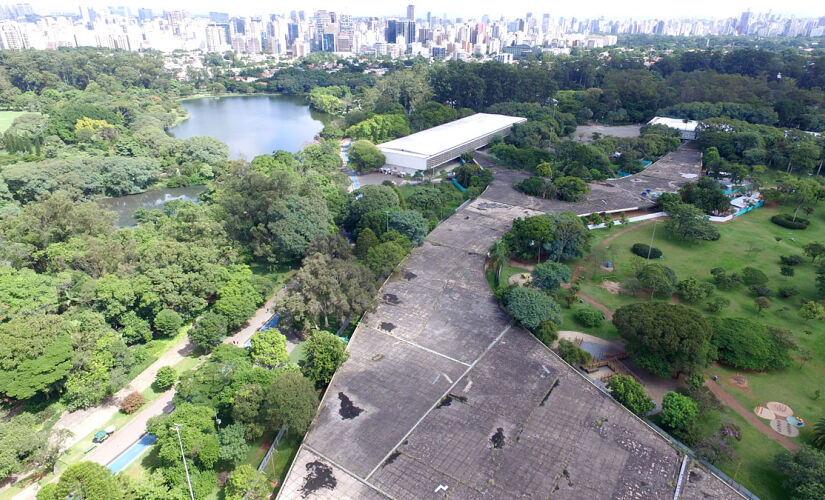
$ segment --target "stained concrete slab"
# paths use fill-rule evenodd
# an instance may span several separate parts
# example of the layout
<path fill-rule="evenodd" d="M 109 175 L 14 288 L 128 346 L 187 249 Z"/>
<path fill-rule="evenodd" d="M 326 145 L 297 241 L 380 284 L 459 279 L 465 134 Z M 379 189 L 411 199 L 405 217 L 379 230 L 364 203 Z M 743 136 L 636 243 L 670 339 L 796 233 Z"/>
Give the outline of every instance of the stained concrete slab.
<path fill-rule="evenodd" d="M 349 344 L 350 359 L 336 372 L 279 498 L 452 498 L 672 498 L 681 463 L 680 455 L 668 442 L 576 372 L 523 329 L 508 327 L 508 317 L 500 310 L 484 277 L 485 251 L 511 227 L 513 219 L 551 211 L 599 211 L 641 200 L 623 186 L 595 185 L 591 198 L 577 205 L 526 197 L 512 189 L 512 182 L 526 174 L 498 169 L 495 181 L 483 195 L 433 230 L 423 245 L 414 250 L 401 270 L 382 288 L 380 305 L 362 320 Z M 737 494 L 718 478 L 697 468 L 683 498 L 738 498 Z M 329 465 L 340 486 L 334 488 L 300 489 L 319 467 L 316 462 Z M 672 187 L 681 166 L 665 165 L 643 181 Z M 688 164 L 698 157 L 689 151 L 686 158 L 672 160 Z"/>

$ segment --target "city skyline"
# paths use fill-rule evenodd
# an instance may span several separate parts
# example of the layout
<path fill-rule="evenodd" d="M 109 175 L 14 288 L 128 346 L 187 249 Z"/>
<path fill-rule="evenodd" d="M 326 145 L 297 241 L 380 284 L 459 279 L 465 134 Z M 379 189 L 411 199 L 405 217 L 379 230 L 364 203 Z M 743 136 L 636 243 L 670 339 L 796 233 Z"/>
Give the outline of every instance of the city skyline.
<path fill-rule="evenodd" d="M 599 18 L 622 19 L 630 18 L 647 19 L 720 19 L 737 16 L 746 11 L 796 17 L 825 17 L 825 8 L 816 9 L 814 2 L 785 2 L 778 9 L 775 2 L 764 0 L 749 0 L 720 3 L 709 0 L 699 0 L 686 4 L 668 4 L 650 1 L 634 2 L 630 5 L 602 0 L 581 4 L 552 5 L 534 0 L 520 1 L 515 8 L 505 8 L 503 3 L 490 0 L 459 0 L 450 2 L 448 9 L 443 2 L 400 2 L 393 4 L 366 0 L 332 3 L 326 0 L 313 0 L 292 5 L 262 7 L 260 3 L 244 0 L 230 4 L 216 0 L 176 0 L 169 2 L 157 0 L 143 0 L 139 2 L 93 1 L 71 4 L 57 0 L 42 0 L 32 5 L 39 14 L 77 12 L 81 6 L 99 8 L 124 6 L 136 12 L 140 7 L 161 10 L 185 10 L 194 15 L 206 15 L 211 11 L 227 12 L 231 15 L 260 15 L 274 13 L 287 13 L 291 10 L 304 10 L 308 12 L 323 9 L 345 12 L 358 17 L 368 16 L 405 18 L 407 5 L 414 5 L 416 16 L 421 19 L 429 12 L 438 16 L 476 18 L 484 15 L 509 18 L 519 17 L 531 13 L 538 15 L 548 13 L 555 17 Z"/>

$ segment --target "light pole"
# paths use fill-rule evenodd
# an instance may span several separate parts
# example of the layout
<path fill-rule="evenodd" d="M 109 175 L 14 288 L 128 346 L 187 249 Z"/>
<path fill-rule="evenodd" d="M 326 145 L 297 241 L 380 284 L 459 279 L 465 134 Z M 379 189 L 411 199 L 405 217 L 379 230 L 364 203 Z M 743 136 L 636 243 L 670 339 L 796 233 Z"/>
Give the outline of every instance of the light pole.
<path fill-rule="evenodd" d="M 190 477 L 188 472 L 188 468 L 183 447 L 179 429 L 180 425 L 176 423 L 170 428 L 174 429 L 177 433 L 178 438 L 180 447 L 188 485 L 191 500 L 194 500 L 193 490 L 192 489 Z"/>
<path fill-rule="evenodd" d="M 655 236 L 655 232 L 656 226 L 658 222 L 654 222 L 653 229 L 652 237 L 647 256 L 647 260 L 649 260 L 654 241 Z"/>

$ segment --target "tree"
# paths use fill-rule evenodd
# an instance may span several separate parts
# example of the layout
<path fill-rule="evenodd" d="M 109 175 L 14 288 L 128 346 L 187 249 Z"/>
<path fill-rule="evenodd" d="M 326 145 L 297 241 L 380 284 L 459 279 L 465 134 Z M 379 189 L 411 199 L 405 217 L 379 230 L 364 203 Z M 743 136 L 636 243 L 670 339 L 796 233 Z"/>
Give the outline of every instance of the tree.
<path fill-rule="evenodd" d="M 425 238 L 429 228 L 429 222 L 417 210 L 402 210 L 390 212 L 388 224 L 390 230 L 394 230 L 405 236 L 409 239 L 413 246 L 418 246 L 422 244 Z"/>
<path fill-rule="evenodd" d="M 760 315 L 763 310 L 770 308 L 771 304 L 770 300 L 764 296 L 759 296 L 754 299 L 754 302 Z"/>
<path fill-rule="evenodd" d="M 300 323 L 299 328 L 304 331 L 308 331 L 311 325 L 318 329 L 318 319 L 323 318 L 323 328 L 329 327 L 329 315 L 343 319 L 359 315 L 373 307 L 377 290 L 377 285 L 374 275 L 365 267 L 352 261 L 331 258 L 321 254 L 315 254 L 304 259 L 304 264 L 295 277 L 296 286 L 287 296 L 282 311 L 287 313 L 288 319 Z"/>
<path fill-rule="evenodd" d="M 825 255 L 825 244 L 818 242 L 810 242 L 803 247 L 804 253 L 812 259 L 811 262 L 814 263 L 816 259 L 824 255 Z"/>
<path fill-rule="evenodd" d="M 369 249 L 378 243 L 378 239 L 372 229 L 369 228 L 365 228 L 358 233 L 355 248 L 355 253 L 358 258 L 362 260 L 366 259 Z"/>
<path fill-rule="evenodd" d="M 251 338 L 250 354 L 255 362 L 267 368 L 275 368 L 280 364 L 288 360 L 289 356 L 286 349 L 286 337 L 277 329 L 271 328 L 264 331 L 259 331 L 254 333 Z"/>
<path fill-rule="evenodd" d="M 695 401 L 688 397 L 672 391 L 668 391 L 663 398 L 662 407 L 661 422 L 665 425 L 673 429 L 685 429 L 698 415 L 698 406 Z"/>
<path fill-rule="evenodd" d="M 632 412 L 638 415 L 644 416 L 655 408 L 655 404 L 651 398 L 646 394 L 644 387 L 631 376 L 618 374 L 611 377 L 607 384 L 607 387 L 613 397 Z"/>
<path fill-rule="evenodd" d="M 188 332 L 189 339 L 196 344 L 199 348 L 205 352 L 209 352 L 215 347 L 220 344 L 221 340 L 227 335 L 227 321 L 224 316 L 210 311 L 204 314 L 192 327 Z"/>
<path fill-rule="evenodd" d="M 169 337 L 174 337 L 180 329 L 183 323 L 181 316 L 176 311 L 169 309 L 161 309 L 155 317 L 153 321 L 154 328 L 162 335 Z"/>
<path fill-rule="evenodd" d="M 175 405 L 175 410 L 173 414 L 163 414 L 150 418 L 147 424 L 147 431 L 157 436 L 156 447 L 159 459 L 167 467 L 172 467 L 180 463 L 181 457 L 181 448 L 176 430 L 172 428 L 172 424 L 179 424 L 180 439 L 182 443 L 184 451 L 190 462 L 190 467 L 196 467 L 206 469 L 212 469 L 219 459 L 219 452 L 220 446 L 215 425 L 215 410 L 210 406 L 204 406 L 183 402 Z"/>
<path fill-rule="evenodd" d="M 809 447 L 803 446 L 796 454 L 782 453 L 776 456 L 776 466 L 785 476 L 784 486 L 792 499 L 797 500 L 818 500 L 825 497 L 825 452 Z"/>
<path fill-rule="evenodd" d="M 505 309 L 509 315 L 521 325 L 534 332 L 538 329 L 541 324 L 548 321 L 557 325 L 561 323 L 560 307 L 550 296 L 543 292 L 532 288 L 517 287 L 510 291 L 507 297 Z"/>
<path fill-rule="evenodd" d="M 129 394 L 121 401 L 120 408 L 123 413 L 127 414 L 131 414 L 137 411 L 141 407 L 145 404 L 145 400 L 144 396 L 140 393 L 135 391 Z"/>
<path fill-rule="evenodd" d="M 9 398 L 28 399 L 38 393 L 46 393 L 52 390 L 55 384 L 65 379 L 72 369 L 73 352 L 74 348 L 71 336 L 66 332 L 64 322 L 60 316 L 52 315 L 24 316 L 14 318 L 0 324 L 0 388 L 0 392 Z"/>
<path fill-rule="evenodd" d="M 367 140 L 358 140 L 351 144 L 349 151 L 349 156 L 350 164 L 354 166 L 356 171 L 360 173 L 365 172 L 373 171 L 378 169 L 384 165 L 386 160 L 382 152 L 371 142 Z"/>
<path fill-rule="evenodd" d="M 245 439 L 245 432 L 244 425 L 240 423 L 234 423 L 225 427 L 219 431 L 218 436 L 220 444 L 219 455 L 219 459 L 228 463 L 234 466 L 245 459 L 248 448 Z"/>
<path fill-rule="evenodd" d="M 813 433 L 812 440 L 815 446 L 818 448 L 825 450 L 825 417 L 821 417 L 815 424 L 813 429 Z"/>
<path fill-rule="evenodd" d="M 115 477 L 109 469 L 94 462 L 82 461 L 70 465 L 61 475 L 56 487 L 42 490 L 37 495 L 38 500 L 62 500 L 68 498 L 79 500 L 106 499 L 117 500 L 123 498 L 123 492 Z"/>
<path fill-rule="evenodd" d="M 592 355 L 576 344 L 566 339 L 560 339 L 558 346 L 558 352 L 560 357 L 567 362 L 571 364 L 576 364 L 582 366 L 586 365 L 592 360 Z"/>
<path fill-rule="evenodd" d="M 762 371 L 768 369 L 779 369 L 790 365 L 791 361 L 788 346 L 780 332 L 773 328 L 745 318 L 708 318 L 713 332 L 712 342 L 717 351 L 717 359 L 724 364 L 743 369 Z"/>
<path fill-rule="evenodd" d="M 805 325 L 809 320 L 814 319 L 820 320 L 825 319 L 825 307 L 818 303 L 814 301 L 808 301 L 801 306 L 799 314 L 804 319 Z"/>
<path fill-rule="evenodd" d="M 354 229 L 362 217 L 367 213 L 381 211 L 379 212 L 389 211 L 399 206 L 400 202 L 398 195 L 390 186 L 378 185 L 366 185 L 353 192 L 353 196 L 349 197 L 347 210 L 348 216 L 345 226 L 350 230 Z"/>
<path fill-rule="evenodd" d="M 271 491 L 264 475 L 248 464 L 242 464 L 232 471 L 226 484 L 225 493 L 225 500 L 265 500 Z"/>
<path fill-rule="evenodd" d="M 158 390 L 165 391 L 174 386 L 178 379 L 177 371 L 172 366 L 164 366 L 158 369 L 154 383 L 155 386 Z"/>
<path fill-rule="evenodd" d="M 730 302 L 727 298 L 720 296 L 712 296 L 707 303 L 708 309 L 711 313 L 717 313 L 730 306 Z"/>
<path fill-rule="evenodd" d="M 689 241 L 701 242 L 703 240 L 717 240 L 720 236 L 718 230 L 712 226 L 710 222 L 700 209 L 688 204 L 680 203 L 671 203 L 665 208 L 668 216 L 664 223 L 667 231 L 677 238 Z"/>
<path fill-rule="evenodd" d="M 678 281 L 677 293 L 681 299 L 690 304 L 695 304 L 709 297 L 713 292 L 715 288 L 713 284 L 705 282 L 700 282 L 693 277 Z"/>
<path fill-rule="evenodd" d="M 669 304 L 661 302 L 647 302 L 627 305 L 616 310 L 613 319 L 619 333 L 628 343 L 628 349 L 638 364 L 651 372 L 664 377 L 684 372 L 692 373 L 705 366 L 714 358 L 713 348 L 710 342 L 712 330 L 701 314 L 686 306 Z"/>
<path fill-rule="evenodd" d="M 585 181 L 577 177 L 568 176 L 558 178 L 553 182 L 556 188 L 557 196 L 563 201 L 573 202 L 578 201 L 584 196 L 590 192 L 590 187 Z"/>
<path fill-rule="evenodd" d="M 653 295 L 664 297 L 668 297 L 676 291 L 678 282 L 677 276 L 673 270 L 659 263 L 649 264 L 640 269 L 636 276 L 643 286 L 651 290 Z"/>
<path fill-rule="evenodd" d="M 230 280 L 217 289 L 217 299 L 214 305 L 215 312 L 223 316 L 228 329 L 235 329 L 244 324 L 255 312 L 258 305 L 262 300 L 261 295 L 255 287 L 252 281 L 252 271 L 245 266 L 228 266 L 231 273 Z"/>
<path fill-rule="evenodd" d="M 556 262 L 548 261 L 536 265 L 533 271 L 531 272 L 532 282 L 534 286 L 544 291 L 556 291 L 563 282 L 568 282 L 572 274 L 570 268 L 566 265 Z"/>
<path fill-rule="evenodd" d="M 349 354 L 346 350 L 346 341 L 340 339 L 331 333 L 323 330 L 314 332 L 304 343 L 305 353 L 305 359 L 300 362 L 301 370 L 304 376 L 313 381 L 318 389 L 328 385 L 334 373 L 341 364 L 348 359 Z"/>
<path fill-rule="evenodd" d="M 512 251 L 519 257 L 525 259 L 537 258 L 540 262 L 543 255 L 554 261 L 565 260 L 571 260 L 581 257 L 590 247 L 591 234 L 580 218 L 571 212 L 556 213 L 524 218 L 515 219 L 511 230 L 505 234 L 503 240 Z"/>
<path fill-rule="evenodd" d="M 387 242 L 379 243 L 368 250 L 366 262 L 370 270 L 378 276 L 382 278 L 387 277 L 398 264 L 403 260 L 407 253 L 402 246 L 392 240 Z"/>
<path fill-rule="evenodd" d="M 313 383 L 302 375 L 294 372 L 283 372 L 266 388 L 265 412 L 274 426 L 286 425 L 288 430 L 302 436 L 307 430 L 315 414 L 318 403 L 318 398 Z"/>

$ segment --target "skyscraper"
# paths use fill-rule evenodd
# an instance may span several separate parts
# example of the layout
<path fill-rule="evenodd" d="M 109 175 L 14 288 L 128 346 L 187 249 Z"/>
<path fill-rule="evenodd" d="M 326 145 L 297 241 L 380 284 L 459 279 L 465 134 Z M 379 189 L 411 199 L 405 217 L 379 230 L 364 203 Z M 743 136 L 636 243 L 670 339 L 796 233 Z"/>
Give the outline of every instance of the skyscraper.
<path fill-rule="evenodd" d="M 407 20 L 415 21 L 415 6 L 411 4 L 407 6 Z"/>

